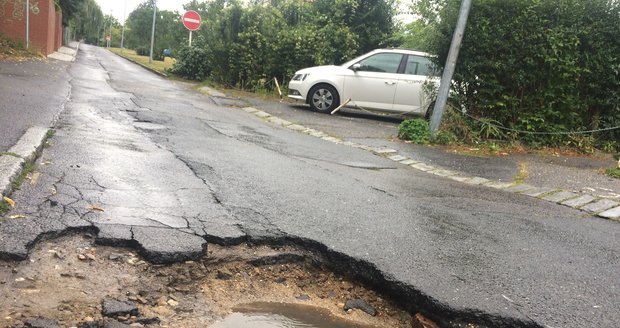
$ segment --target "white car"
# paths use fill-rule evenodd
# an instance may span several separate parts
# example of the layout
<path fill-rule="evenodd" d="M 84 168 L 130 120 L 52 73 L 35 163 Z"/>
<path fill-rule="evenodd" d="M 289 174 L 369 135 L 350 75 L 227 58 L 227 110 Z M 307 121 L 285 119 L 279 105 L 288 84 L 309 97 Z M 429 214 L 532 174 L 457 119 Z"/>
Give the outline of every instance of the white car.
<path fill-rule="evenodd" d="M 350 99 L 348 106 L 380 112 L 404 114 L 415 114 L 429 116 L 434 97 L 429 94 L 428 86 L 434 86 L 435 90 L 439 88 L 440 78 L 433 62 L 431 55 L 423 52 L 401 49 L 378 49 L 358 57 L 339 66 L 332 65 L 307 68 L 297 71 L 289 83 L 288 97 L 305 102 L 314 110 L 321 112 L 330 112 L 345 102 Z"/>

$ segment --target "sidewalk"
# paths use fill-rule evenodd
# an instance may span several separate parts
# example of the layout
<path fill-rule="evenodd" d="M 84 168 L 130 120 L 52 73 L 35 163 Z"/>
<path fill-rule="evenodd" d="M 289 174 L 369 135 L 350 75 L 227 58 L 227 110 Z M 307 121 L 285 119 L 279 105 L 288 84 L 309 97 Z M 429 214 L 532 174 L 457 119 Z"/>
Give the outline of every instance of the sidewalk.
<path fill-rule="evenodd" d="M 296 108 L 290 104 L 256 99 L 249 99 L 253 106 L 245 110 L 272 123 L 333 142 L 370 151 L 412 168 L 468 184 L 484 185 L 489 187 L 522 194 L 581 210 L 588 216 L 593 215 L 620 222 L 620 180 L 603 174 L 605 169 L 616 167 L 618 162 L 612 158 L 574 157 L 554 155 L 520 154 L 501 156 L 481 156 L 450 152 L 439 146 L 423 146 L 406 143 L 397 139 L 398 129 L 397 120 L 388 124 L 383 120 L 369 120 L 366 126 L 348 131 L 343 126 L 351 115 L 316 115 L 308 110 Z M 371 125 L 388 131 L 368 137 L 360 137 L 360 135 L 373 135 L 362 131 Z M 211 97 L 219 97 L 213 93 Z"/>
<path fill-rule="evenodd" d="M 31 161 L 36 153 L 42 146 L 48 131 L 64 108 L 65 103 L 70 95 L 70 76 L 68 72 L 68 67 L 77 54 L 78 43 L 73 42 L 69 47 L 61 47 L 58 52 L 50 55 L 48 60 L 35 59 L 23 61 L 0 60 L 0 92 L 2 96 L 0 104 L 0 192 L 3 196 L 10 192 L 10 185 L 21 173 L 22 168 L 26 162 Z"/>

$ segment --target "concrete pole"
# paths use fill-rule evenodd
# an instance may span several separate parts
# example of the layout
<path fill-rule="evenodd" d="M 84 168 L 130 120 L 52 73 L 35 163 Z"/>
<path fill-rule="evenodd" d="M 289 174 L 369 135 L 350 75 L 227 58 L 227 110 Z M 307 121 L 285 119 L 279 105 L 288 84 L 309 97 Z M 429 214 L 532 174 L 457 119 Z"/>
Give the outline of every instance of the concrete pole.
<path fill-rule="evenodd" d="M 462 0 L 456 28 L 455 29 L 444 69 L 438 93 L 430 123 L 430 129 L 432 137 L 435 137 L 439 128 L 444 110 L 448 99 L 449 91 L 457 60 L 461 44 L 464 34 L 471 5 L 471 0 Z"/>
<path fill-rule="evenodd" d="M 123 18 L 123 22 L 121 36 L 121 46 L 120 44 L 121 49 L 121 53 L 123 53 L 124 45 L 124 32 L 126 20 L 126 2 L 127 4 L 126 0 L 124 4 Z"/>
<path fill-rule="evenodd" d="M 156 11 L 157 11 L 156 6 L 156 0 L 153 0 L 153 11 L 152 30 L 151 41 L 149 59 L 149 63 L 152 63 L 153 55 L 154 37 L 155 29 Z"/>
<path fill-rule="evenodd" d="M 26 49 L 29 49 L 29 11 L 29 0 L 26 0 L 26 39 L 25 37 L 26 45 Z"/>
<path fill-rule="evenodd" d="M 111 39 L 107 41 L 107 48 L 109 48 L 111 44 L 112 30 L 113 15 L 113 11 L 111 10 L 110 18 L 109 33 L 109 39 Z"/>

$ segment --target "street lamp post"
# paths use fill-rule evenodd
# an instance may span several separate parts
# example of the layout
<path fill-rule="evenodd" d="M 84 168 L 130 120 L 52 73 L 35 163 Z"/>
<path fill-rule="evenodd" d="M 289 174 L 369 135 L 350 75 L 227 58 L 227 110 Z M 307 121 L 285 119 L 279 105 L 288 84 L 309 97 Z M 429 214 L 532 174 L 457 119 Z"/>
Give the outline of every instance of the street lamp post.
<path fill-rule="evenodd" d="M 123 53 L 124 45 L 124 32 L 126 20 L 126 0 L 124 4 L 123 18 L 123 22 L 121 36 L 121 46 L 120 44 L 121 49 L 121 53 Z"/>
<path fill-rule="evenodd" d="M 109 33 L 109 40 L 107 40 L 107 48 L 109 48 L 111 44 L 112 32 L 113 15 L 113 11 L 111 10 L 110 18 Z"/>
<path fill-rule="evenodd" d="M 29 47 L 29 0 L 26 0 L 26 39 L 25 37 L 26 49 L 30 48 Z"/>
<path fill-rule="evenodd" d="M 157 9 L 156 4 L 156 0 L 153 0 L 153 13 L 152 28 L 151 41 L 149 59 L 149 63 L 152 63 L 153 55 L 154 38 L 155 28 L 156 13 Z"/>
<path fill-rule="evenodd" d="M 459 14 L 448 55 L 441 80 L 437 98 L 430 121 L 430 129 L 433 139 L 437 134 L 445 107 L 448 99 L 450 86 L 455 69 L 456 63 L 462 40 L 464 35 L 472 0 L 462 0 L 461 3 Z"/>

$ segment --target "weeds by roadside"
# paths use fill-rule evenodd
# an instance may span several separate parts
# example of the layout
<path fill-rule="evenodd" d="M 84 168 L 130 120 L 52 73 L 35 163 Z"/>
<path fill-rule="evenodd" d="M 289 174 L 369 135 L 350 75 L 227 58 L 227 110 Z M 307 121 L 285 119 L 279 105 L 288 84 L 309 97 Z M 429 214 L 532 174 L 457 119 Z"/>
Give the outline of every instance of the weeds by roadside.
<path fill-rule="evenodd" d="M 606 170 L 606 174 L 610 176 L 615 178 L 620 179 L 620 160 L 618 160 L 618 167 L 615 168 L 611 168 Z"/>
<path fill-rule="evenodd" d="M 21 175 L 12 183 L 12 189 L 14 190 L 20 188 L 23 183 L 28 175 L 29 174 L 36 170 L 36 164 L 32 163 L 26 163 L 23 168 Z"/>
<path fill-rule="evenodd" d="M 34 49 L 26 49 L 23 43 L 20 41 L 13 40 L 1 34 L 0 35 L 0 60 L 24 60 L 38 58 L 42 58 L 41 54 L 40 54 Z"/>
<path fill-rule="evenodd" d="M 474 155 L 506 155 L 513 153 L 533 152 L 546 154 L 576 156 L 599 156 L 603 153 L 605 157 L 617 150 L 620 146 L 617 142 L 608 142 L 597 146 L 594 136 L 576 134 L 567 136 L 565 141 L 553 146 L 524 142 L 518 133 L 512 131 L 504 132 L 497 121 L 481 119 L 477 121 L 470 120 L 455 109 L 449 107 L 444 114 L 441 126 L 435 137 L 431 138 L 429 132 L 427 141 L 426 133 L 419 129 L 413 129 L 413 126 L 419 126 L 421 119 L 405 120 L 399 127 L 399 138 L 419 144 L 430 144 L 454 147 L 456 152 Z M 611 169 L 609 175 L 613 174 L 616 169 Z"/>
<path fill-rule="evenodd" d="M 2 215 L 6 213 L 10 210 L 10 206 L 9 205 L 6 201 L 1 198 L 0 199 L 0 215 Z M 1 222 L 2 222 L 1 218 L 0 221 Z"/>

